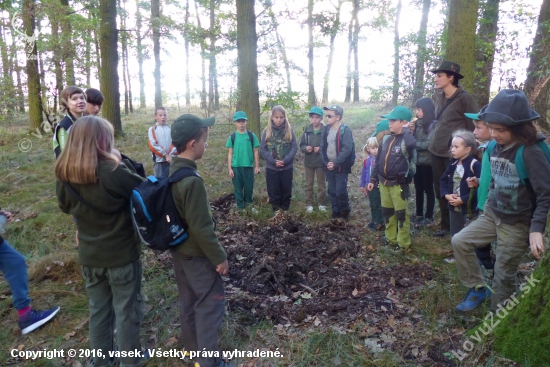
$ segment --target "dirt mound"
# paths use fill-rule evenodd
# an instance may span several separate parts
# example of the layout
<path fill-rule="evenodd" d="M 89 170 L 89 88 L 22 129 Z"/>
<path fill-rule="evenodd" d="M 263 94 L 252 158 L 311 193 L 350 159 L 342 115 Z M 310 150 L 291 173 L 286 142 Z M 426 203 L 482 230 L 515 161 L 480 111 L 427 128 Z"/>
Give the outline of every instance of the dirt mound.
<path fill-rule="evenodd" d="M 433 276 L 431 268 L 427 265 L 403 266 L 387 268 L 375 263 L 368 245 L 362 239 L 356 228 L 341 221 L 332 221 L 314 227 L 283 214 L 270 220 L 270 226 L 260 227 L 256 222 L 229 224 L 220 234 L 219 240 L 229 252 L 230 272 L 226 286 L 230 307 L 248 310 L 258 319 L 268 318 L 277 323 L 299 323 L 303 321 L 335 319 L 341 322 L 348 322 L 384 307 L 389 314 L 398 313 L 394 306 L 399 301 L 399 295 L 430 280 Z"/>

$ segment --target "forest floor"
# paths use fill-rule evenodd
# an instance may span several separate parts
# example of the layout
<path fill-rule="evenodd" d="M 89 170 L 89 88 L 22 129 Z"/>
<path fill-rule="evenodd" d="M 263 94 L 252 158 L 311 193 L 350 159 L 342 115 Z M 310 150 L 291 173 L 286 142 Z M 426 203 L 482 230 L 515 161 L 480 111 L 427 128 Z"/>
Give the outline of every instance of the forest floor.
<path fill-rule="evenodd" d="M 364 227 L 370 220 L 367 199 L 358 191 L 362 147 L 374 130 L 383 106 L 370 105 L 344 106 L 344 121 L 354 132 L 358 159 L 349 180 L 350 199 L 353 206 L 351 221 L 330 220 L 328 213 L 305 214 L 303 156 L 299 152 L 295 162 L 292 206 L 289 213 L 274 217 L 267 203 L 264 171 L 256 177 L 254 204 L 259 213 L 235 211 L 231 181 L 227 174 L 225 141 L 234 128 L 228 111 L 219 111 L 205 155 L 197 164 L 205 182 L 218 225 L 219 241 L 228 251 L 230 271 L 224 278 L 227 300 L 227 315 L 222 326 L 220 348 L 226 351 L 279 351 L 278 357 L 266 358 L 245 355 L 230 361 L 239 366 L 521 366 L 503 358 L 491 349 L 493 337 L 490 333 L 477 342 L 467 338 L 468 331 L 480 324 L 489 311 L 485 306 L 469 314 L 460 314 L 453 309 L 467 290 L 458 283 L 455 265 L 442 262 L 452 254 L 449 238 L 440 239 L 432 237 L 437 225 L 414 229 L 411 250 L 399 253 L 380 245 L 383 232 L 370 232 Z M 0 277 L 0 366 L 81 366 L 86 365 L 88 301 L 76 256 L 75 227 L 69 216 L 60 212 L 55 198 L 54 159 L 49 136 L 29 135 L 24 116 L 18 116 L 0 127 L 0 206 L 15 213 L 15 222 L 6 227 L 5 239 L 28 258 L 30 293 L 35 308 L 42 309 L 60 305 L 61 310 L 54 320 L 33 333 L 21 336 L 7 283 Z M 169 254 L 143 250 L 143 270 L 144 320 L 141 333 L 144 347 L 164 350 L 181 350 L 177 290 Z M 147 131 L 153 120 L 151 111 L 123 117 L 124 137 L 118 138 L 116 146 L 125 154 L 144 163 L 147 173 L 152 173 L 152 164 L 146 141 Z M 28 360 L 10 355 L 13 351 L 65 350 L 65 358 Z M 296 135 L 300 136 L 307 121 L 307 112 L 290 116 Z M 183 364 L 177 357 L 152 358 L 148 366 L 175 366 Z M 169 124 L 182 113 L 201 113 L 195 110 L 169 111 Z M 521 273 L 531 273 L 534 262 L 525 261 Z M 83 350 L 82 355 L 67 357 L 68 349 Z"/>

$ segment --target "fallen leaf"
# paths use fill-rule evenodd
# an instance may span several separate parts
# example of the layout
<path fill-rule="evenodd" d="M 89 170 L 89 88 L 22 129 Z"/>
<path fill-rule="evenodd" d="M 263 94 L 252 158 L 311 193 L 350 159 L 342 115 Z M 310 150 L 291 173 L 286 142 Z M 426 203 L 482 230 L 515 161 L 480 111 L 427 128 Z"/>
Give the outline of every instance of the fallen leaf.
<path fill-rule="evenodd" d="M 170 346 L 177 342 L 177 338 L 176 337 L 172 337 L 168 339 L 165 342 L 166 346 Z"/>
<path fill-rule="evenodd" d="M 413 356 L 417 357 L 419 352 L 417 347 L 413 348 L 411 352 L 412 352 Z"/>
<path fill-rule="evenodd" d="M 68 340 L 76 334 L 76 331 L 71 331 L 73 332 L 70 332 L 64 335 L 64 339 L 67 340 Z"/>
<path fill-rule="evenodd" d="M 387 312 L 389 310 L 387 308 L 382 305 L 381 308 L 382 310 Z"/>
<path fill-rule="evenodd" d="M 337 355 L 333 360 L 333 364 L 336 366 L 338 366 L 342 363 L 339 357 Z"/>
<path fill-rule="evenodd" d="M 236 257 L 236 259 L 240 261 L 244 259 L 245 259 L 247 258 L 239 254 L 237 254 Z"/>
<path fill-rule="evenodd" d="M 315 327 L 316 326 L 318 326 L 322 323 L 321 322 L 317 317 L 314 322 Z"/>
<path fill-rule="evenodd" d="M 388 323 L 394 330 L 395 328 L 395 324 L 394 315 L 389 315 L 388 318 Z"/>
<path fill-rule="evenodd" d="M 82 367 L 82 366 L 81 362 L 77 360 L 73 360 L 71 366 L 72 367 Z"/>
<path fill-rule="evenodd" d="M 310 299 L 312 298 L 311 294 L 306 292 L 306 293 L 301 294 L 300 296 L 305 299 Z"/>
<path fill-rule="evenodd" d="M 395 280 L 394 277 L 391 277 L 390 280 L 390 284 L 391 282 L 392 286 L 395 286 L 396 282 L 395 284 Z"/>
<path fill-rule="evenodd" d="M 24 349 L 25 345 L 24 344 L 20 344 L 19 346 L 18 344 L 17 350 L 20 351 Z"/>

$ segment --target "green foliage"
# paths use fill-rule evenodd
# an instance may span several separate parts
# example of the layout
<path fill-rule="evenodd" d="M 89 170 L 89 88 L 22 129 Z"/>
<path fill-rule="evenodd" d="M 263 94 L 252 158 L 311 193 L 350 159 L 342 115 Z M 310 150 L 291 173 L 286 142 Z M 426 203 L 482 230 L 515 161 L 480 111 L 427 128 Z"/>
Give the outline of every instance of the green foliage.
<path fill-rule="evenodd" d="M 288 113 L 293 113 L 300 108 L 301 101 L 300 100 L 305 94 L 298 92 L 288 92 L 278 87 L 273 93 L 265 94 L 261 96 L 266 100 L 261 108 L 262 113 L 263 112 L 269 111 L 273 106 L 278 105 L 282 105 L 286 109 Z"/>

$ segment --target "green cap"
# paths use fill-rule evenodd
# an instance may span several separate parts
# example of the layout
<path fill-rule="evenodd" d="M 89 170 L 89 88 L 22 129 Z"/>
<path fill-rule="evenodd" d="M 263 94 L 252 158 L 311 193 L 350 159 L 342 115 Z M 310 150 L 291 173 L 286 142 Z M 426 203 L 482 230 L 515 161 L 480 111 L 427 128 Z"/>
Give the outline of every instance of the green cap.
<path fill-rule="evenodd" d="M 171 128 L 171 135 L 172 141 L 175 146 L 180 146 L 190 141 L 197 133 L 200 129 L 204 127 L 208 127 L 214 125 L 215 121 L 215 117 L 211 117 L 202 119 L 194 115 L 188 114 L 184 114 L 176 119 Z"/>
<path fill-rule="evenodd" d="M 324 115 L 324 113 L 322 109 L 318 106 L 315 106 L 310 109 L 309 114 L 316 114 L 322 116 Z"/>
<path fill-rule="evenodd" d="M 372 137 L 376 136 L 379 133 L 383 131 L 389 130 L 389 121 L 386 119 L 379 121 L 376 126 L 376 130 L 373 134 Z"/>
<path fill-rule="evenodd" d="M 403 106 L 396 106 L 389 114 L 383 115 L 380 117 L 390 120 L 401 120 L 410 121 L 413 117 L 412 113 L 407 107 Z"/>
<path fill-rule="evenodd" d="M 478 113 L 465 113 L 464 115 L 469 118 L 473 120 L 477 120 L 477 121 L 481 120 Z"/>
<path fill-rule="evenodd" d="M 241 119 L 248 120 L 247 117 L 246 113 L 243 111 L 238 111 L 234 114 L 233 119 L 235 121 L 239 120 Z"/>

